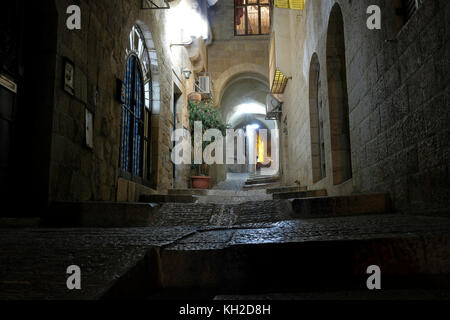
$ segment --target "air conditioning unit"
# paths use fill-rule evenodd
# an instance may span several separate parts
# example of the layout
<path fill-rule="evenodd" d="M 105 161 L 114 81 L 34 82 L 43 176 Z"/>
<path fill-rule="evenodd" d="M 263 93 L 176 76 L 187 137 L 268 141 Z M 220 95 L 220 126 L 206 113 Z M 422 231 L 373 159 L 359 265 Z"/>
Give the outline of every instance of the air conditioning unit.
<path fill-rule="evenodd" d="M 281 119 L 283 102 L 280 101 L 270 93 L 267 95 L 266 102 L 266 120 L 277 120 Z"/>
<path fill-rule="evenodd" d="M 213 95 L 214 90 L 213 89 L 213 85 L 210 74 L 206 72 L 203 72 L 196 75 L 196 78 L 194 87 L 194 91 L 201 94 L 202 95 L 202 99 L 208 100 L 212 100 L 214 98 Z"/>
<path fill-rule="evenodd" d="M 209 76 L 199 76 L 198 85 L 198 92 L 204 94 L 209 94 L 211 93 L 210 78 Z"/>

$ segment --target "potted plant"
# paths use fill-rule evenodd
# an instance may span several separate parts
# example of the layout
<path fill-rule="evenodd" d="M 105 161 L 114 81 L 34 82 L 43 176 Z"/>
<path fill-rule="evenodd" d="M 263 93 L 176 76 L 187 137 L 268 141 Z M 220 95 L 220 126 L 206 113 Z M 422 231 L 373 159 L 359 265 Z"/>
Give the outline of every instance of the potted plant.
<path fill-rule="evenodd" d="M 224 124 L 219 110 L 209 101 L 203 101 L 199 102 L 189 101 L 189 114 L 192 142 L 194 142 L 194 126 L 195 122 L 202 122 L 202 135 L 209 129 L 217 129 L 221 131 L 224 136 L 229 125 Z M 191 176 L 192 188 L 197 189 L 209 189 L 211 184 L 211 178 L 209 175 L 209 166 L 205 164 L 194 164 L 193 162 L 192 167 L 195 173 Z M 213 142 L 202 142 L 202 153 L 209 144 Z"/>

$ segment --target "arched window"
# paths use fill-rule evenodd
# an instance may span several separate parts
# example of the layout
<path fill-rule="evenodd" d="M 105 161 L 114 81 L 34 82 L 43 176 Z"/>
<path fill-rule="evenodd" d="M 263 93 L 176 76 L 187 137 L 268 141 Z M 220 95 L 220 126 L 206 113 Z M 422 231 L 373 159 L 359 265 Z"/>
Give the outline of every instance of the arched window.
<path fill-rule="evenodd" d="M 346 181 L 352 178 L 351 146 L 350 141 L 349 110 L 347 86 L 346 65 L 344 29 L 344 25 L 342 12 L 338 4 L 335 4 L 331 12 L 328 28 L 327 41 L 327 69 L 329 110 L 330 118 L 331 146 L 333 170 L 333 181 L 335 185 L 341 184 Z"/>
<path fill-rule="evenodd" d="M 313 182 L 315 183 L 326 177 L 325 143 L 324 140 L 324 123 L 323 100 L 321 95 L 320 64 L 317 54 L 314 53 L 311 62 L 309 80 L 309 93 L 310 115 L 311 143 L 312 160 Z"/>
<path fill-rule="evenodd" d="M 144 181 L 136 181 L 142 183 L 150 179 L 150 163 L 151 157 L 150 152 L 151 138 L 151 116 L 153 96 L 151 65 L 151 61 L 148 50 L 141 31 L 137 26 L 134 26 L 130 34 L 129 41 L 129 46 L 127 52 L 127 60 L 123 86 L 122 99 L 121 151 L 120 154 L 120 168 L 122 173 L 132 180 L 139 178 L 144 179 Z"/>

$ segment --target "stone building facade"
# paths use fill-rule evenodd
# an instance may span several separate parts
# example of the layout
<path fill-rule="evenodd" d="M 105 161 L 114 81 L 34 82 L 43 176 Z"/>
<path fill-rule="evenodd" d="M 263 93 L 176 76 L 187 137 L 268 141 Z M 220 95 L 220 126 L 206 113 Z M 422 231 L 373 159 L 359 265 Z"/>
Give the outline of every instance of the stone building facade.
<path fill-rule="evenodd" d="M 303 11 L 272 8 L 270 34 L 245 36 L 235 34 L 235 2 L 231 0 L 208 1 L 215 4 L 206 10 L 210 37 L 204 41 L 197 38 L 190 44 L 183 43 L 184 35 L 177 24 L 185 9 L 197 3 L 207 4 L 206 0 L 171 0 L 171 10 L 141 10 L 141 0 L 57 0 L 45 0 L 29 3 L 23 0 L 2 5 L 0 24 L 0 71 L 18 84 L 19 91 L 12 93 L 2 88 L 0 180 L 0 195 L 21 204 L 24 191 L 28 194 L 30 208 L 37 204 L 43 208 L 55 201 L 106 201 L 135 202 L 143 194 L 166 193 L 169 188 L 189 188 L 190 166 L 174 168 L 171 158 L 173 128 L 188 128 L 188 96 L 194 89 L 194 77 L 184 78 L 183 70 L 210 72 L 214 87 L 214 101 L 226 120 L 232 119 L 235 127 L 256 123 L 263 127 L 280 129 L 280 177 L 284 186 L 300 185 L 315 189 L 326 189 L 330 196 L 370 192 L 389 192 L 398 210 L 413 213 L 447 213 L 449 206 L 449 44 L 450 5 L 445 0 L 424 0 L 414 13 L 405 20 L 401 0 L 308 0 Z M 120 169 L 122 110 L 120 83 L 124 81 L 132 27 L 138 29 L 152 56 L 153 109 L 151 115 L 150 135 L 149 180 L 143 181 L 123 174 Z M 280 120 L 269 124 L 260 113 L 248 118 L 233 117 L 236 106 L 249 104 L 264 109 L 276 68 L 290 77 L 284 94 L 277 97 L 283 101 L 283 113 Z M 71 4 L 81 7 L 81 30 L 69 30 L 66 25 L 68 16 L 67 9 Z M 382 9 L 380 30 L 369 30 L 367 8 L 378 4 Z M 64 88 L 66 65 L 74 66 L 73 93 Z M 212 166 L 213 184 L 226 179 L 226 166 Z M 92 115 L 93 142 L 86 142 L 86 115 Z M 33 210 L 27 210 L 25 215 L 34 215 Z"/>
<path fill-rule="evenodd" d="M 28 181 L 32 182 L 33 197 L 43 205 L 56 201 L 137 201 L 142 194 L 165 193 L 169 187 L 188 187 L 190 173 L 188 168 L 174 168 L 171 159 L 172 142 L 171 135 L 174 128 L 188 128 L 187 95 L 193 91 L 194 78 L 186 79 L 182 71 L 186 69 L 194 70 L 199 61 L 191 61 L 190 45 L 183 46 L 176 36 L 180 32 L 174 24 L 174 10 L 141 10 L 141 0 L 105 1 L 54 1 L 48 0 L 38 4 L 28 4 L 23 1 L 8 6 L 3 12 L 17 15 L 14 22 L 29 50 L 21 56 L 32 57 L 31 50 L 35 50 L 38 63 L 28 69 L 38 76 L 33 77 L 38 95 L 27 104 L 32 105 L 37 114 L 27 126 L 35 129 L 27 132 L 34 147 L 32 152 L 27 151 L 27 161 L 33 165 L 31 173 L 14 188 L 17 195 Z M 153 105 L 151 119 L 151 156 L 150 179 L 144 183 L 122 175 L 119 169 L 119 160 L 121 137 L 122 104 L 120 100 L 120 81 L 124 81 L 131 31 L 134 26 L 141 32 L 147 47 L 152 53 Z M 66 11 L 72 4 L 81 8 L 81 30 L 70 30 L 66 24 L 70 14 Z M 73 92 L 69 93 L 64 89 L 64 81 L 66 60 L 74 66 Z M 86 114 L 88 110 L 93 116 L 93 145 L 88 147 L 86 143 Z M 27 19 L 26 11 L 31 9 L 39 13 L 34 19 Z M 17 151 L 13 159 L 25 159 L 25 155 Z M 17 96 L 32 96 L 31 91 L 21 91 Z M 170 1 L 173 8 L 187 0 Z M 43 135 L 45 139 L 32 142 Z M 23 144 L 26 138 L 17 144 Z M 39 17 L 46 17 L 42 22 Z"/>
<path fill-rule="evenodd" d="M 80 2 L 83 22 L 83 28 L 78 31 L 70 31 L 65 26 L 65 12 L 71 1 L 56 1 L 59 20 L 56 57 L 57 61 L 53 133 L 52 160 L 50 170 L 50 188 L 51 200 L 90 201 L 137 201 L 140 195 L 157 191 L 161 192 L 173 186 L 173 165 L 169 158 L 172 147 L 171 134 L 174 127 L 174 91 L 180 91 L 183 100 L 178 116 L 178 127 L 187 126 L 187 89 L 193 85 L 184 79 L 182 72 L 183 68 L 192 68 L 187 52 L 179 48 L 172 47 L 167 34 L 170 23 L 168 10 L 142 10 L 140 1 L 111 1 Z M 160 93 L 154 99 L 159 101 L 159 110 L 153 111 L 151 122 L 151 180 L 148 186 L 120 177 L 118 163 L 120 148 L 121 106 L 117 98 L 116 79 L 123 79 L 125 70 L 130 31 L 134 25 L 138 26 L 144 35 L 147 44 L 153 43 L 156 51 Z M 65 56 L 73 61 L 75 66 L 75 94 L 72 98 L 60 87 L 63 62 Z M 91 150 L 83 145 L 84 112 L 86 108 L 94 113 L 94 146 Z M 187 177 L 180 177 L 181 181 L 187 182 Z"/>
<path fill-rule="evenodd" d="M 429 214 L 447 212 L 449 207 L 449 125 L 450 121 L 449 94 L 449 34 L 450 6 L 447 1 L 425 0 L 407 21 L 402 14 L 401 1 L 353 1 L 315 0 L 306 2 L 305 11 L 275 9 L 274 17 L 271 60 L 273 69 L 277 67 L 288 76 L 292 77 L 282 98 L 284 102 L 281 124 L 282 165 L 281 172 L 283 185 L 299 184 L 317 189 L 327 189 L 329 196 L 368 192 L 389 192 L 398 210 L 410 213 L 420 212 Z M 365 24 L 368 18 L 367 9 L 371 5 L 381 6 L 382 30 L 370 30 Z"/>

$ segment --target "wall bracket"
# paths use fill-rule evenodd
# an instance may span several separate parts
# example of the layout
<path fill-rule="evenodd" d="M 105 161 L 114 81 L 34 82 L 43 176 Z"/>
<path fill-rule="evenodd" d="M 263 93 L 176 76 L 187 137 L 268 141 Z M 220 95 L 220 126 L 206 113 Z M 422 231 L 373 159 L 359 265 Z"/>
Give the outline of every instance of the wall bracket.
<path fill-rule="evenodd" d="M 141 0 L 141 10 L 155 10 L 170 9 L 170 4 L 169 6 L 168 0 Z"/>

